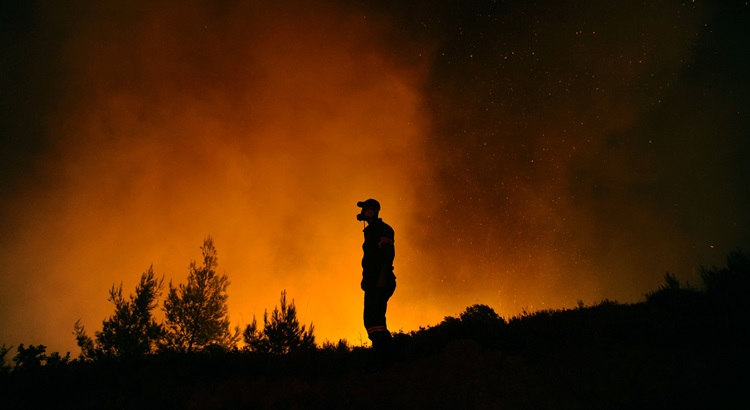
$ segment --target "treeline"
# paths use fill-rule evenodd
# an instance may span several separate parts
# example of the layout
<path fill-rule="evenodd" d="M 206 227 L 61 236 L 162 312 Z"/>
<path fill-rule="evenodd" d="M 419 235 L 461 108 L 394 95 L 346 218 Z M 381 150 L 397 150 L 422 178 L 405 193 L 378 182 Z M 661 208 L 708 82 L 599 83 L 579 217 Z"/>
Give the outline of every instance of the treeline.
<path fill-rule="evenodd" d="M 158 288 L 147 271 L 134 296 L 123 298 L 118 287 L 109 292 L 118 309 L 92 338 L 78 334 L 92 346 L 91 353 L 72 360 L 56 353 L 46 354 L 44 346 L 18 346 L 14 367 L 6 366 L 0 377 L 0 395 L 18 408 L 213 408 L 482 408 L 539 409 L 750 408 L 750 400 L 746 393 L 750 323 L 746 320 L 750 305 L 750 255 L 739 250 L 729 254 L 725 267 L 702 268 L 696 283 L 683 283 L 667 272 L 664 283 L 638 303 L 624 304 L 606 300 L 588 307 L 581 301 L 577 307 L 527 312 L 506 320 L 485 304 L 472 305 L 456 317 L 448 316 L 437 325 L 394 334 L 394 360 L 383 367 L 369 348 L 349 346 L 345 341 L 301 348 L 280 341 L 312 340 L 312 325 L 303 332 L 282 292 L 282 307 L 265 316 L 263 331 L 256 323 L 239 332 L 220 320 L 226 315 L 214 316 L 222 326 L 214 338 L 176 336 L 166 323 L 157 324 L 159 338 L 144 337 L 149 332 L 119 333 L 107 329 L 130 329 L 122 324 L 131 323 L 134 329 L 152 329 L 155 322 L 134 320 L 138 297 Z M 144 341 L 136 359 L 125 359 L 123 347 L 110 340 Z M 236 339 L 239 334 L 258 343 L 241 348 L 219 342 Z M 196 293 L 170 285 L 180 301 Z M 300 331 L 290 337 L 280 322 Z M 146 312 L 153 310 L 157 304 L 140 302 Z"/>
<path fill-rule="evenodd" d="M 82 353 L 75 359 L 55 353 L 47 354 L 45 345 L 19 345 L 11 366 L 5 358 L 12 349 L 3 345 L 0 351 L 2 373 L 7 374 L 21 369 L 56 368 L 75 363 L 125 361 L 168 354 L 207 353 L 216 357 L 227 354 L 260 353 L 278 357 L 301 352 L 330 352 L 359 355 L 364 349 L 352 347 L 344 340 L 316 347 L 313 323 L 306 327 L 298 322 L 294 301 L 288 304 L 285 290 L 281 293 L 280 304 L 269 314 L 264 312 L 262 329 L 255 318 L 245 329 L 231 328 L 227 312 L 227 275 L 217 275 L 217 255 L 210 236 L 202 245 L 203 263 L 191 262 L 187 284 L 169 285 L 162 307 L 166 317 L 161 324 L 152 317 L 163 289 L 163 279 L 157 279 L 151 268 L 143 273 L 133 295 L 124 298 L 121 285 L 110 289 L 109 298 L 115 308 L 113 315 L 103 321 L 102 329 L 90 337 L 80 321 L 75 323 L 75 336 Z M 507 321 L 487 305 L 479 304 L 469 307 L 457 317 L 448 316 L 437 325 L 394 335 L 401 357 L 425 356 L 439 351 L 455 340 L 470 339 L 488 348 L 511 350 L 547 343 L 577 345 L 591 340 L 592 332 L 612 332 L 613 336 L 625 329 L 645 329 L 648 323 L 654 323 L 648 337 L 659 333 L 670 339 L 675 336 L 664 323 L 676 326 L 679 320 L 703 320 L 707 330 L 719 324 L 734 328 L 741 334 L 748 326 L 743 324 L 750 307 L 750 254 L 739 249 L 729 253 L 725 267 L 700 267 L 697 283 L 681 282 L 668 271 L 660 288 L 646 294 L 644 302 L 628 305 L 606 300 L 588 308 L 581 301 L 577 308 L 526 312 Z M 694 322 L 683 329 L 696 328 Z M 684 335 L 695 340 L 697 334 Z"/>
<path fill-rule="evenodd" d="M 69 353 L 62 357 L 58 352 L 47 354 L 45 345 L 18 346 L 13 368 L 7 363 L 6 358 L 12 347 L 2 346 L 0 356 L 4 373 L 23 368 L 35 368 L 43 366 L 58 367 L 75 361 L 84 362 L 107 360 L 131 360 L 161 353 L 193 353 L 243 350 L 263 353 L 282 354 L 316 348 L 313 323 L 306 327 L 298 321 L 294 300 L 287 302 L 286 290 L 281 292 L 280 306 L 276 306 L 270 315 L 265 310 L 262 329 L 254 316 L 251 324 L 241 331 L 239 327 L 231 327 L 228 314 L 227 289 L 230 283 L 227 274 L 217 274 L 218 261 L 217 252 L 211 237 L 207 237 L 201 247 L 203 263 L 191 261 L 186 284 L 173 285 L 170 280 L 162 307 L 165 319 L 159 324 L 153 315 L 164 289 L 164 279 L 156 276 L 151 265 L 142 275 L 134 293 L 125 298 L 121 284 L 110 289 L 108 299 L 114 306 L 114 313 L 102 322 L 102 329 L 89 336 L 83 323 L 79 320 L 74 325 L 74 335 L 81 352 L 78 358 L 72 360 Z M 245 342 L 244 346 L 238 347 L 240 340 Z"/>

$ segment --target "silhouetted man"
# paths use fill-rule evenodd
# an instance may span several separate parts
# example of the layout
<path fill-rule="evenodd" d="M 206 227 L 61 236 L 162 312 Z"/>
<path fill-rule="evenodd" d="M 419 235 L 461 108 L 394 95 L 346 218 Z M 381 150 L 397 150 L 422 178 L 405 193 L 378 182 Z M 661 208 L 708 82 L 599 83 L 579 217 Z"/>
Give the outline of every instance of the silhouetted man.
<path fill-rule="evenodd" d="M 391 335 L 386 326 L 386 316 L 387 302 L 394 292 L 396 287 L 396 278 L 393 272 L 393 262 L 395 254 L 393 229 L 379 217 L 380 205 L 374 198 L 356 204 L 362 209 L 356 220 L 366 221 L 367 225 L 364 231 L 361 287 L 364 292 L 364 324 L 376 355 L 382 356 L 389 355 L 391 348 Z"/>

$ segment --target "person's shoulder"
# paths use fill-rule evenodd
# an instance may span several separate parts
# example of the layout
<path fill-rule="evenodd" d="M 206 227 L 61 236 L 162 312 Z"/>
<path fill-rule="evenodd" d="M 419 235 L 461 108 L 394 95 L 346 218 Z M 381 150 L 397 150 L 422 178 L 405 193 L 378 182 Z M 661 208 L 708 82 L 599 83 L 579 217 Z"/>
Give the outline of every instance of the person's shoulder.
<path fill-rule="evenodd" d="M 381 219 L 380 223 L 381 227 L 381 231 L 385 233 L 387 232 L 393 235 L 394 231 L 392 227 Z"/>

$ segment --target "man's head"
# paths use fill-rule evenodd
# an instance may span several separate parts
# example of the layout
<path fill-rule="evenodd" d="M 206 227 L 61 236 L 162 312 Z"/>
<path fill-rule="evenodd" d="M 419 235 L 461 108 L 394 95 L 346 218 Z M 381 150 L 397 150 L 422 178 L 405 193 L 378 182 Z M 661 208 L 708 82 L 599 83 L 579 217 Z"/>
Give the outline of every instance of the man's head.
<path fill-rule="evenodd" d="M 364 201 L 357 202 L 357 206 L 361 208 L 361 212 L 357 216 L 357 220 L 362 221 L 371 221 L 377 218 L 380 209 L 380 205 L 378 201 L 374 199 L 368 199 Z"/>

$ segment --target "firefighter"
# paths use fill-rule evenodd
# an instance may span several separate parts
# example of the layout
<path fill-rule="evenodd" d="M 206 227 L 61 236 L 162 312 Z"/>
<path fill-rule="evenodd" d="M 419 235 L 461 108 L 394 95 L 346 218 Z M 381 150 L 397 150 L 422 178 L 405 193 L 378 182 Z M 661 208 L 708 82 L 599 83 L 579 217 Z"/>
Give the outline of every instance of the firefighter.
<path fill-rule="evenodd" d="M 394 293 L 396 286 L 396 278 L 393 272 L 393 262 L 395 254 L 393 229 L 379 217 L 380 203 L 372 198 L 356 203 L 362 209 L 356 220 L 367 222 L 364 233 L 361 288 L 364 292 L 364 324 L 376 355 L 385 358 L 390 355 L 392 347 L 392 338 L 386 324 L 386 312 L 388 300 Z"/>

